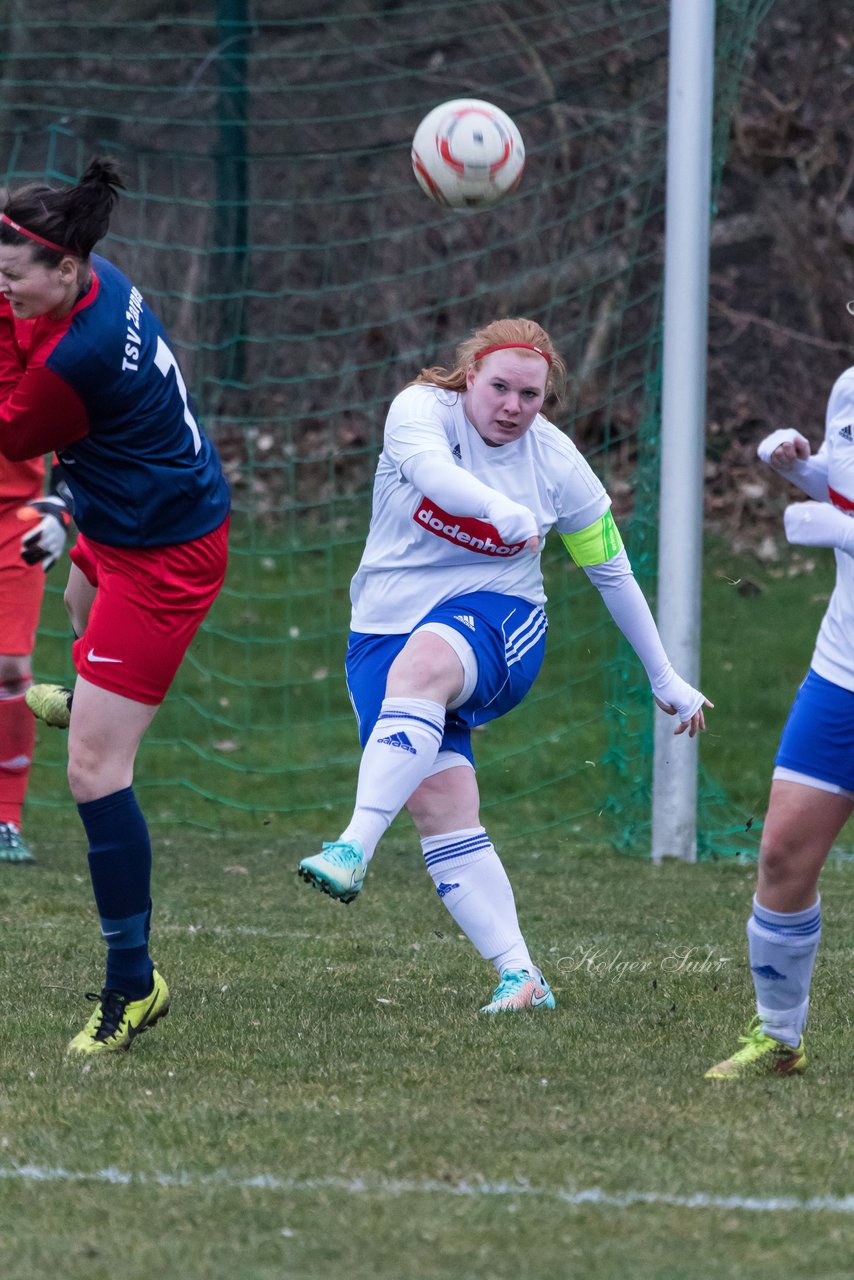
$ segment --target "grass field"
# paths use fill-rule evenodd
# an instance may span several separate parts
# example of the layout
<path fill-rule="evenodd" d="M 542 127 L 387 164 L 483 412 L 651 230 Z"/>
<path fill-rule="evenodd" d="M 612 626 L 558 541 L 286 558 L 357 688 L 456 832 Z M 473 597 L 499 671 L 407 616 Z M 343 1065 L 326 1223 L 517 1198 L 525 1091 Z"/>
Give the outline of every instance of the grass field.
<path fill-rule="evenodd" d="M 38 867 L 4 868 L 0 883 L 3 965 L 0 1053 L 0 1275 L 6 1280 L 96 1280 L 115 1276 L 196 1280 L 399 1280 L 546 1280 L 575 1277 L 671 1280 L 763 1276 L 782 1270 L 804 1277 L 851 1277 L 854 1251 L 850 1081 L 854 863 L 842 854 L 829 863 L 823 879 L 825 934 L 815 975 L 806 1076 L 733 1088 L 703 1081 L 703 1069 L 733 1048 L 752 1011 L 743 937 L 754 872 L 741 859 L 660 867 L 614 854 L 588 834 L 555 828 L 505 846 L 523 927 L 557 994 L 555 1012 L 486 1022 L 475 1012 L 493 987 L 493 975 L 456 931 L 433 892 L 405 818 L 384 842 L 360 899 L 347 909 L 304 887 L 293 873 L 305 843 L 278 821 L 230 840 L 187 826 L 157 827 L 155 957 L 173 989 L 174 1011 L 125 1057 L 84 1065 L 63 1059 L 64 1045 L 89 1012 L 81 993 L 98 985 L 101 961 L 80 829 L 43 807 L 32 811 Z M 809 649 L 832 576 L 825 561 L 810 579 L 771 576 L 715 546 L 707 564 L 704 684 L 719 705 L 702 753 L 737 814 L 761 820 L 776 735 Z M 749 574 L 761 591 L 738 590 Z"/>

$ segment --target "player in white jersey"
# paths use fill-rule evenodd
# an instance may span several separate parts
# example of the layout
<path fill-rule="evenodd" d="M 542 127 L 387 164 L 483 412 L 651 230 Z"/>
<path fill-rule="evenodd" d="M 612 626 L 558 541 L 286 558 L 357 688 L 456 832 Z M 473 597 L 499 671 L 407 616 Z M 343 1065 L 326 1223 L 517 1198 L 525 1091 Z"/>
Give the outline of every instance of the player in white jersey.
<path fill-rule="evenodd" d="M 833 548 L 837 567 L 836 585 L 819 630 L 808 674 L 799 689 L 780 739 L 762 836 L 753 911 L 747 926 L 750 965 L 755 989 L 757 1013 L 738 1051 L 706 1072 L 707 1079 L 732 1079 L 803 1071 L 806 1064 L 803 1041 L 812 972 L 822 930 L 818 877 L 833 843 L 854 808 L 854 372 L 852 366 L 836 380 L 827 403 L 824 441 L 815 455 L 805 437 L 795 430 L 776 430 L 757 446 L 760 458 L 804 491 L 811 500 L 789 505 L 784 514 L 785 535 L 792 544 Z"/>
<path fill-rule="evenodd" d="M 472 729 L 513 709 L 530 689 L 542 661 L 547 626 L 539 548 L 550 529 L 556 529 L 576 563 L 584 568 L 647 670 L 657 703 L 680 721 L 675 733 L 703 730 L 705 697 L 674 673 L 611 516 L 609 496 L 573 443 L 541 414 L 546 395 L 562 392 L 566 370 L 547 333 L 531 320 L 509 319 L 492 322 L 459 346 L 454 369 L 428 368 L 391 403 L 375 481 L 371 524 L 364 553 L 351 587 L 352 617 L 346 669 L 363 748 L 354 814 L 340 838 L 300 863 L 299 873 L 308 883 L 347 903 L 361 890 L 367 866 L 383 833 L 404 805 L 415 821 L 429 873 L 447 910 L 500 978 L 485 1013 L 554 1007 L 554 995 L 528 951 L 519 927 L 512 888 L 481 821 L 471 745 Z"/>

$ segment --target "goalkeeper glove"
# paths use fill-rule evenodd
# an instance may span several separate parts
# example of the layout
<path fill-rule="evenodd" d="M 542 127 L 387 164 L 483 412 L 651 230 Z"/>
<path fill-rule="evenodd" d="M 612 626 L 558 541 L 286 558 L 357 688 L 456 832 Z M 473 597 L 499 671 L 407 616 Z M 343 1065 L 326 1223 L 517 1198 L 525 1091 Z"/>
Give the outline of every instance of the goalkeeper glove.
<path fill-rule="evenodd" d="M 19 519 L 25 520 L 40 517 L 40 522 L 23 536 L 21 543 L 21 559 L 32 566 L 40 562 L 45 573 L 54 565 L 64 549 L 67 529 L 71 518 L 67 504 L 60 495 L 56 494 L 35 501 L 18 510 Z"/>

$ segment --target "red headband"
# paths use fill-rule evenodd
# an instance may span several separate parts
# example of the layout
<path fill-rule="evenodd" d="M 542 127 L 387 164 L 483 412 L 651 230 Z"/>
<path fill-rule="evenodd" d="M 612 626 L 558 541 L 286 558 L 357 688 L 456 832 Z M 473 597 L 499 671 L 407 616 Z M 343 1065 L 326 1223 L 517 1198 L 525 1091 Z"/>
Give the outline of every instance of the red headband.
<path fill-rule="evenodd" d="M 520 342 L 513 342 L 509 343 L 497 344 L 485 348 L 474 354 L 474 360 L 478 360 L 498 350 L 518 348 L 526 349 L 534 352 L 546 360 L 547 364 L 551 367 L 552 361 L 552 357 L 540 348 L 531 344 Z"/>
<path fill-rule="evenodd" d="M 5 213 L 0 216 L 0 221 L 31 240 L 61 254 L 79 257 L 80 255 L 72 252 L 64 247 L 44 238 L 37 234 L 27 229 L 11 219 Z"/>

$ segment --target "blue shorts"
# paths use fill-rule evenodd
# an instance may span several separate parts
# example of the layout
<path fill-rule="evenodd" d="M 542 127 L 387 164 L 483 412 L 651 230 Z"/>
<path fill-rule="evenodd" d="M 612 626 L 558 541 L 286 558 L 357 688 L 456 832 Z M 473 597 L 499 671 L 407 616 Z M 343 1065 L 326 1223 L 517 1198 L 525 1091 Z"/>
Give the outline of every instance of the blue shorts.
<path fill-rule="evenodd" d="M 854 693 L 824 678 L 810 669 L 797 694 L 782 733 L 774 765 L 841 787 L 847 791 L 854 791 Z"/>
<path fill-rule="evenodd" d="M 477 592 L 456 597 L 432 609 L 413 629 L 413 633 L 428 622 L 442 623 L 463 635 L 477 658 L 477 680 L 473 692 L 461 706 L 447 712 L 444 736 L 439 750 L 455 751 L 474 763 L 471 742 L 471 728 L 504 715 L 522 701 L 536 679 L 544 658 L 547 622 L 543 609 L 520 598 L 490 592 Z M 378 718 L 390 667 L 412 633 L 380 635 L 351 632 L 346 657 L 347 686 L 358 722 L 360 741 L 363 748 Z"/>

